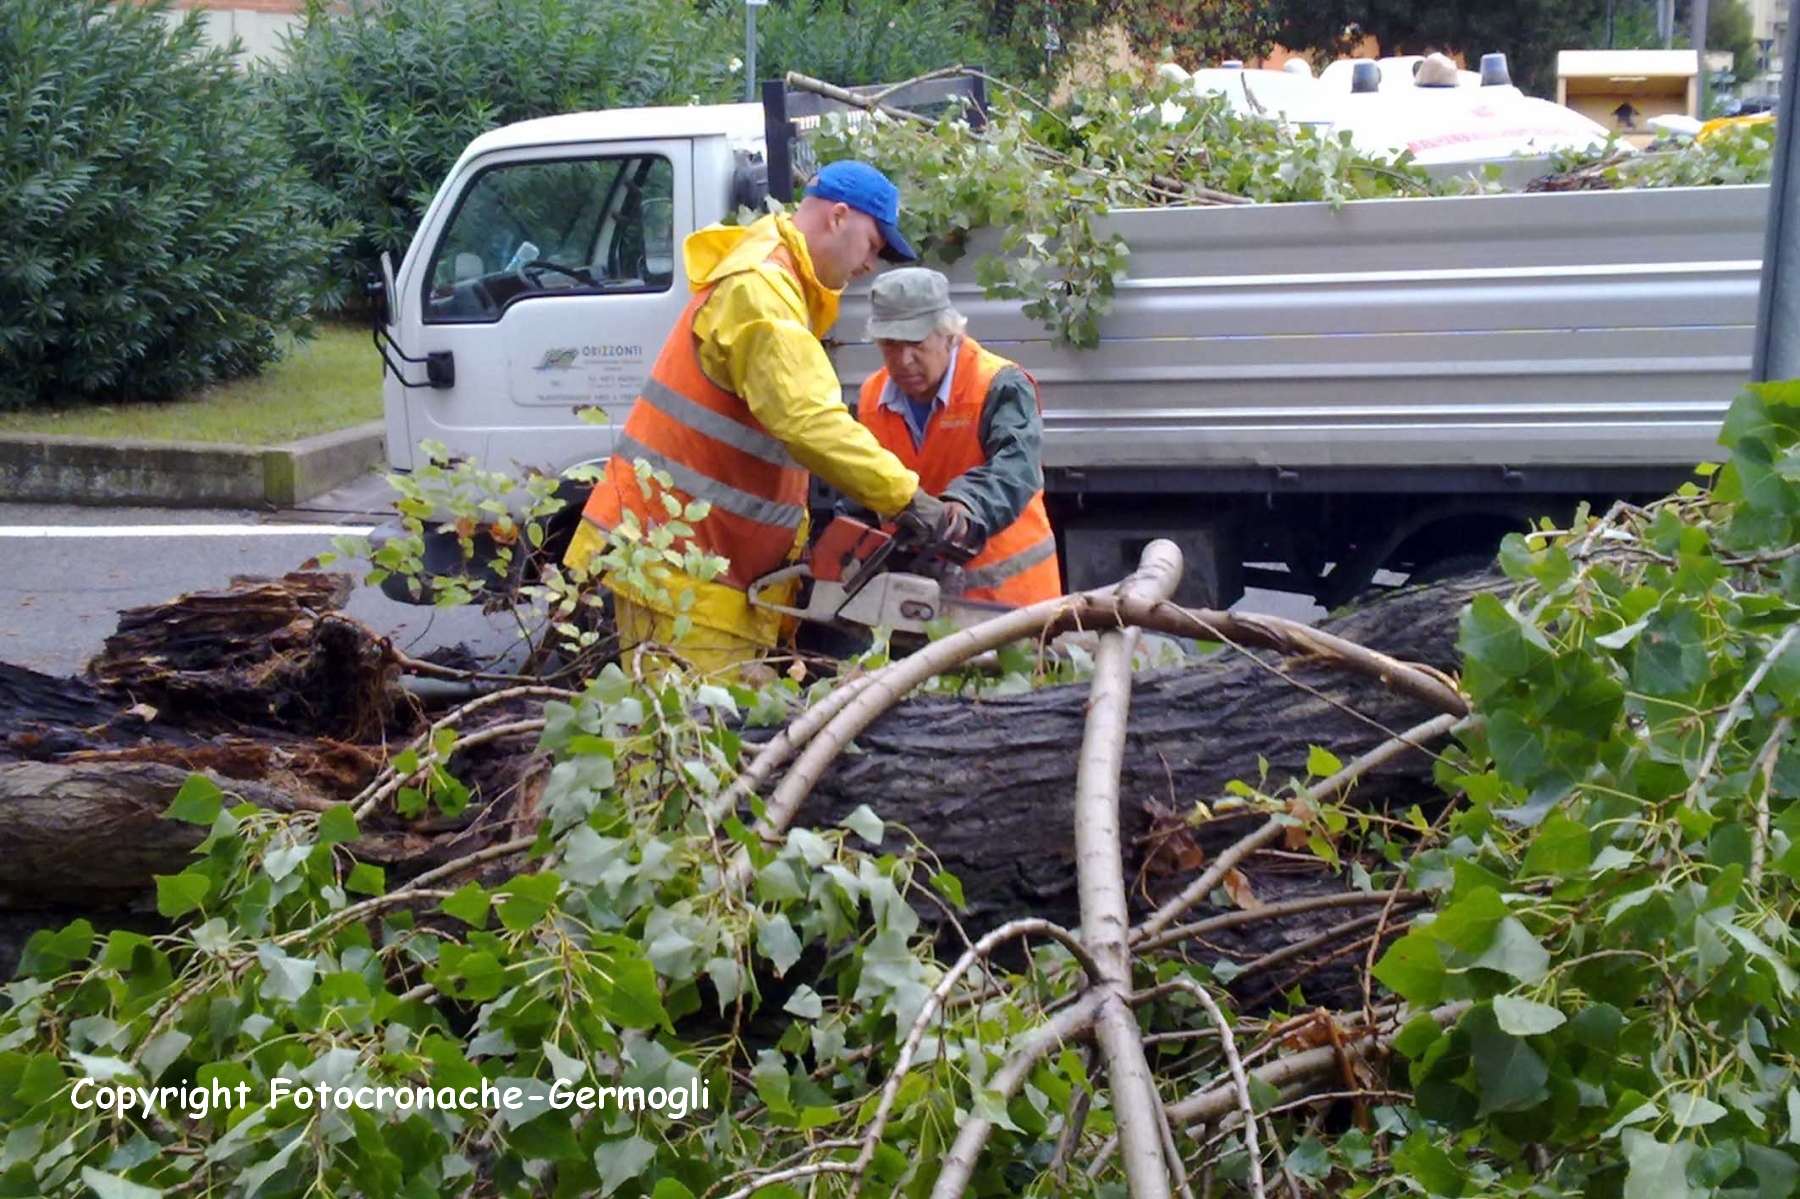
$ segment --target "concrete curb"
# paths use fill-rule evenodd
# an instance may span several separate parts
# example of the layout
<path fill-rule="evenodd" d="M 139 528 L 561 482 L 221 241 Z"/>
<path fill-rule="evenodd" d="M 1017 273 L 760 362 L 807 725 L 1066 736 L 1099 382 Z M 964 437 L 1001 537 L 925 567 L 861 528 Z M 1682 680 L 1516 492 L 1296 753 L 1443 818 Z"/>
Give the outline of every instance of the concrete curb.
<path fill-rule="evenodd" d="M 50 435 L 0 435 L 0 502 L 124 505 L 137 504 L 171 507 L 287 507 L 315 498 L 385 462 L 384 425 L 375 422 L 274 447 L 244 447 L 192 442 L 128 442 Z"/>

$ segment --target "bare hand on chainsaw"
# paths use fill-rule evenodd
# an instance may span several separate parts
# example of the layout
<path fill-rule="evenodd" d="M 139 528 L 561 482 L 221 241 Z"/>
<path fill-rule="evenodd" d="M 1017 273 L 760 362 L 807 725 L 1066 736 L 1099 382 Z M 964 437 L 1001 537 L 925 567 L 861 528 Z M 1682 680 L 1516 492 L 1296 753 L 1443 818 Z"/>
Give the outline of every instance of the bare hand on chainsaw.
<path fill-rule="evenodd" d="M 984 539 L 977 530 L 967 508 L 955 501 L 944 501 L 920 489 L 908 505 L 895 519 L 897 533 L 902 540 L 919 549 L 933 551 L 956 564 L 966 563 L 980 552 Z"/>

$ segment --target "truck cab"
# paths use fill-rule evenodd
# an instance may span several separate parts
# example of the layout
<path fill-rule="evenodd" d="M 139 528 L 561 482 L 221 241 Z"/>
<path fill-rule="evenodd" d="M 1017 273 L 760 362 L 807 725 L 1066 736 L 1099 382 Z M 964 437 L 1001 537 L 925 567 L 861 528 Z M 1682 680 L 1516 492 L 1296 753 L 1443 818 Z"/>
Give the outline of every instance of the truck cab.
<path fill-rule="evenodd" d="M 437 441 L 494 469 L 534 467 L 555 473 L 606 457 L 660 347 L 690 295 L 680 270 L 679 245 L 688 233 L 761 199 L 764 114 L 761 105 L 737 104 L 567 114 L 515 124 L 484 134 L 469 145 L 428 208 L 410 249 L 390 281 L 384 402 L 390 465 L 410 471 L 420 442 Z M 580 410 L 603 408 L 609 423 L 583 421 Z"/>

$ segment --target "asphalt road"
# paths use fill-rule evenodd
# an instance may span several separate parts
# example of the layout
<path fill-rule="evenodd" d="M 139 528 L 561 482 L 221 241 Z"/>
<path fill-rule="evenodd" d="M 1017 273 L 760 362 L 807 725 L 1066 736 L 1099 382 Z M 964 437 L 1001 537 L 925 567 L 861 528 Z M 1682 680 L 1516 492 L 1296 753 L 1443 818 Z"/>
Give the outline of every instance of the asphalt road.
<path fill-rule="evenodd" d="M 377 522 L 384 485 L 374 477 L 297 510 L 274 514 L 226 510 L 179 510 L 0 504 L 0 553 L 7 565 L 0 575 L 0 660 L 55 674 L 78 673 L 115 628 L 119 610 L 170 600 L 184 592 L 223 587 L 235 576 L 279 576 L 328 551 L 339 532 L 363 530 Z M 488 617 L 473 609 L 446 611 L 394 603 L 375 589 L 358 586 L 346 612 L 395 637 L 397 645 L 416 656 L 439 646 L 465 644 L 478 653 L 500 655 L 516 643 L 516 626 L 503 615 Z"/>
<path fill-rule="evenodd" d="M 0 553 L 7 565 L 0 575 L 0 660 L 54 674 L 77 674 L 113 630 L 119 610 L 169 600 L 185 592 L 225 587 L 234 576 L 278 576 L 331 549 L 334 535 L 378 524 L 388 488 L 377 475 L 288 512 L 275 513 L 0 504 Z M 393 603 L 375 589 L 359 585 L 346 610 L 417 656 L 442 646 L 463 645 L 485 658 L 497 658 L 518 646 L 516 625 L 502 613 L 487 617 L 475 609 L 440 610 Z M 1233 607 L 1310 620 L 1323 613 L 1304 596 L 1253 591 Z"/>

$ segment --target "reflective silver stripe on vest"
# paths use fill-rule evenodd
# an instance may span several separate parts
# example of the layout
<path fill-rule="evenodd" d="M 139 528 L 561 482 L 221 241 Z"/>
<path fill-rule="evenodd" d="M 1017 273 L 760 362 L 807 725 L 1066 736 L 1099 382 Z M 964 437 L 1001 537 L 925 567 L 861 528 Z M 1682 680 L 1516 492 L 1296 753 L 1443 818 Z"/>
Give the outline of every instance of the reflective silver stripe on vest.
<path fill-rule="evenodd" d="M 965 590 L 991 589 L 1003 582 L 1053 557 L 1055 552 L 1054 537 L 1047 537 L 1039 542 L 1018 553 L 991 565 L 964 572 L 963 579 Z"/>
<path fill-rule="evenodd" d="M 730 486 L 647 448 L 632 438 L 620 435 L 613 452 L 628 463 L 638 459 L 648 462 L 653 468 L 667 473 L 676 487 L 697 499 L 706 500 L 719 509 L 757 522 L 788 529 L 798 529 L 805 518 L 805 507 L 762 498 Z"/>
<path fill-rule="evenodd" d="M 771 435 L 747 427 L 677 392 L 654 378 L 646 380 L 640 395 L 653 407 L 666 416 L 706 436 L 781 468 L 799 469 L 785 445 Z"/>

